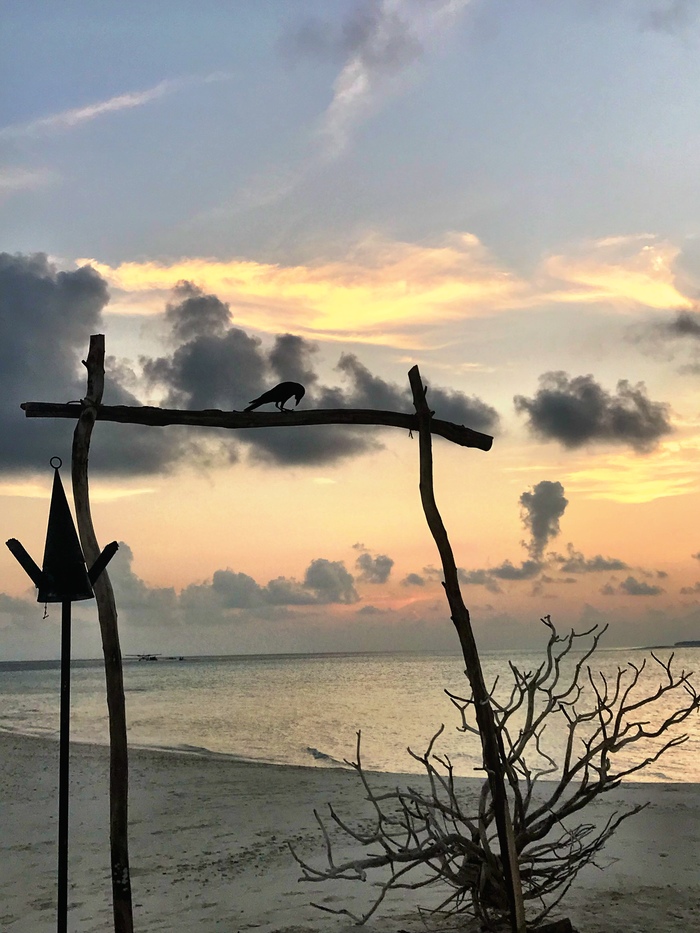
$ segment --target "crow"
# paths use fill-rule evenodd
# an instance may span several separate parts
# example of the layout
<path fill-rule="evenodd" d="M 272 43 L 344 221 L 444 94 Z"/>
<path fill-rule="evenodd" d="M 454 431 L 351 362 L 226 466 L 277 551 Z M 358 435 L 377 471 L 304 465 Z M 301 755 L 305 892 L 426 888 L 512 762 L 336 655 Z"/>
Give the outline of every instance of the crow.
<path fill-rule="evenodd" d="M 283 405 L 294 395 L 297 405 L 305 393 L 305 389 L 301 384 L 294 382 L 286 381 L 265 392 L 257 398 L 251 401 L 244 411 L 250 411 L 257 408 L 262 405 L 273 402 L 280 411 L 288 411 Z"/>

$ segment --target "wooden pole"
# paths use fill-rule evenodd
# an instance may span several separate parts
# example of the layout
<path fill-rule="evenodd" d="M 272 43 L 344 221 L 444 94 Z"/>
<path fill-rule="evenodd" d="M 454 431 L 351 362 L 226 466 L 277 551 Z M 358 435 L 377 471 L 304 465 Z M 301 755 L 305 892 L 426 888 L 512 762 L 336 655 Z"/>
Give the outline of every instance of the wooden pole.
<path fill-rule="evenodd" d="M 462 598 L 453 551 L 434 496 L 431 432 L 430 425 L 432 414 L 426 402 L 426 389 L 423 385 L 418 367 L 414 366 L 408 373 L 419 425 L 420 467 L 419 489 L 426 519 L 438 549 L 443 566 L 444 584 L 453 622 L 457 631 L 473 696 L 475 713 L 482 743 L 483 757 L 491 792 L 500 847 L 504 881 L 508 897 L 512 933 L 527 933 L 517 854 L 505 787 L 503 762 L 501 757 L 495 721 L 482 670 L 468 610 Z"/>
<path fill-rule="evenodd" d="M 126 715 L 122 662 L 114 594 L 107 572 L 103 571 L 94 583 L 104 656 L 110 744 L 110 845 L 114 927 L 115 933 L 133 933 L 133 918 L 128 846 L 128 753 Z M 105 347 L 103 334 L 90 337 L 89 354 L 84 364 L 87 369 L 87 392 L 78 412 L 78 421 L 74 433 L 72 451 L 72 480 L 78 530 L 87 565 L 93 566 L 101 553 L 93 525 L 89 499 L 88 462 L 91 436 L 104 390 L 104 365 Z"/>
<path fill-rule="evenodd" d="M 69 771 L 70 749 L 70 690 L 71 646 L 71 600 L 63 600 L 62 605 L 61 649 L 60 698 L 59 767 L 58 847 L 57 886 L 57 933 L 67 933 L 68 891 L 68 843 L 69 821 Z"/>
<path fill-rule="evenodd" d="M 410 431 L 418 429 L 418 420 L 415 414 L 371 409 L 318 409 L 278 412 L 226 412 L 218 410 L 193 411 L 143 406 L 109 406 L 99 405 L 95 416 L 96 420 L 153 426 L 184 425 L 233 429 L 304 426 L 333 424 L 376 425 L 399 427 Z M 493 438 L 464 426 L 431 418 L 430 431 L 461 446 L 471 447 L 487 451 L 491 449 Z M 79 419 L 86 400 L 81 403 L 26 402 L 21 405 L 27 418 L 54 418 Z"/>

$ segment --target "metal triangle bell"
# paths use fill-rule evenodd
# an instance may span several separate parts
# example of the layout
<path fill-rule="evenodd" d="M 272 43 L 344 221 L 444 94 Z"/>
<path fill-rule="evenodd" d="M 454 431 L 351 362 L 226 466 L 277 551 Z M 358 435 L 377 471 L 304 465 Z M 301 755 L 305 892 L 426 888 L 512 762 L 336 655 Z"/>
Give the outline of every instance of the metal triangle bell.
<path fill-rule="evenodd" d="M 94 596 L 85 561 L 77 533 L 59 474 L 60 458 L 53 458 L 51 464 L 54 468 L 54 476 L 41 578 L 37 601 L 41 603 L 86 600 Z M 54 465 L 54 460 L 58 460 L 58 465 Z"/>

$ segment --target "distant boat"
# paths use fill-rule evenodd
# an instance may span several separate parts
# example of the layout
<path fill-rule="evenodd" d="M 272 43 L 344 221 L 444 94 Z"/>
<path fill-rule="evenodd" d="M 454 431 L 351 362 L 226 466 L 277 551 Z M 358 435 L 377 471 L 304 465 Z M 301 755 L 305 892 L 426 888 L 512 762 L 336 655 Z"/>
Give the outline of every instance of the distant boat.
<path fill-rule="evenodd" d="M 145 654 L 126 655 L 124 660 L 133 660 L 151 662 L 155 662 L 161 660 L 174 660 L 181 661 L 185 659 L 184 656 L 167 656 L 156 654 L 143 653 Z"/>

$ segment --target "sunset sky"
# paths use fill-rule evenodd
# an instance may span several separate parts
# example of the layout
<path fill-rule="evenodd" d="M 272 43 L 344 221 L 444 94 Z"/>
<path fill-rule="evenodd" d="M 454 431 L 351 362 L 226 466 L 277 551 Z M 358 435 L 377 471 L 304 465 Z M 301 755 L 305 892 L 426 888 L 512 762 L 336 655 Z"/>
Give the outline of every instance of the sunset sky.
<path fill-rule="evenodd" d="M 91 333 L 105 333 L 108 358 L 105 402 L 239 410 L 266 388 L 289 378 L 307 386 L 300 408 L 370 407 L 412 411 L 406 372 L 418 362 L 437 416 L 495 435 L 488 454 L 434 439 L 436 494 L 453 545 L 478 641 L 485 649 L 541 644 L 545 613 L 563 630 L 609 623 L 609 646 L 659 644 L 700 638 L 700 6 L 695 0 L 297 0 L 160 0 L 136 4 L 103 0 L 0 0 L 0 517 L 3 539 L 16 537 L 41 561 L 54 455 L 63 456 L 66 489 L 73 422 L 24 419 L 21 401 L 74 401 L 85 393 L 83 360 Z M 118 604 L 123 651 L 196 654 L 456 648 L 433 543 L 419 505 L 417 440 L 399 429 L 337 426 L 241 432 L 99 424 L 94 431 L 91 464 L 93 513 L 100 542 L 124 542 L 109 568 Z M 47 620 L 23 571 L 7 550 L 0 557 L 0 659 L 58 657 L 60 609 L 50 606 Z M 94 602 L 75 609 L 74 656 L 100 655 Z"/>

